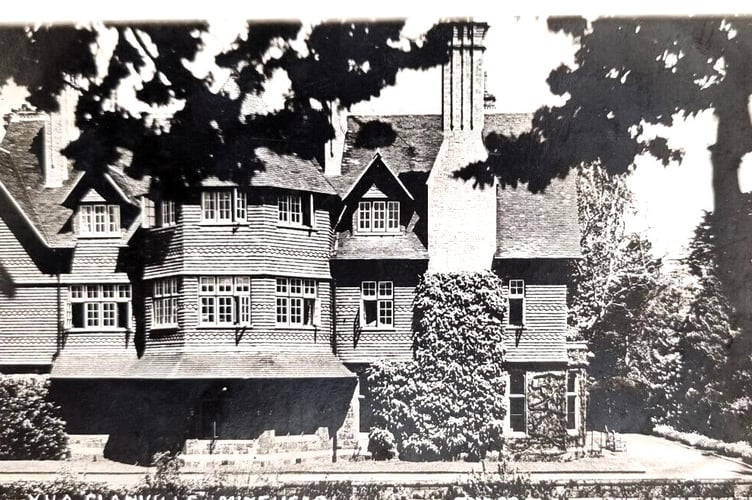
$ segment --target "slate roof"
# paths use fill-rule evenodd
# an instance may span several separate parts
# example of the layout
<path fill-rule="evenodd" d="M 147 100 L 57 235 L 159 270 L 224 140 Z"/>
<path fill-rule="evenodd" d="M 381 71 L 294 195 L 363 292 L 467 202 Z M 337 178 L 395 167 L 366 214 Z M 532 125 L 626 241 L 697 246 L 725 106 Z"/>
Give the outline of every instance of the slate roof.
<path fill-rule="evenodd" d="M 568 359 L 565 334 L 561 331 L 534 329 L 525 329 L 517 340 L 514 329 L 507 329 L 504 337 L 505 361 L 513 363 L 536 362 L 567 363 Z"/>
<path fill-rule="evenodd" d="M 414 233 L 409 231 L 399 235 L 371 236 L 356 236 L 346 231 L 337 234 L 337 241 L 336 258 L 356 260 L 394 259 L 419 260 L 428 258 L 428 253 L 425 247 Z"/>
<path fill-rule="evenodd" d="M 281 155 L 261 146 L 255 150 L 256 156 L 264 162 L 265 166 L 264 170 L 255 172 L 250 181 L 250 186 L 261 187 L 275 187 L 333 195 L 337 194 L 333 187 L 324 176 L 316 160 L 306 160 L 294 155 Z"/>
<path fill-rule="evenodd" d="M 520 185 L 515 189 L 508 187 L 497 190 L 497 245 L 496 258 L 526 258 L 532 256 L 539 258 L 581 258 L 580 237 L 575 176 L 570 175 L 563 179 L 554 179 L 544 192 L 535 194 L 530 192 L 525 185 Z"/>
<path fill-rule="evenodd" d="M 563 180 L 555 178 L 545 192 L 538 194 L 530 193 L 523 184 L 516 189 L 509 188 L 498 191 L 497 216 L 497 258 L 576 258 L 581 256 L 576 187 L 574 176 L 569 176 Z M 393 115 L 389 116 L 349 116 L 341 170 L 341 175 L 326 177 L 340 195 L 344 195 L 370 162 L 377 148 L 384 160 L 398 176 L 408 172 L 430 172 L 443 140 L 441 115 Z M 516 136 L 530 129 L 532 114 L 486 114 L 483 136 L 493 132 L 508 136 Z M 393 139 L 389 138 L 370 137 L 366 142 L 358 134 L 373 121 L 391 126 L 396 135 Z M 368 142 L 368 147 L 361 145 Z"/>
<path fill-rule="evenodd" d="M 0 180 L 30 221 L 43 236 L 48 244 L 54 246 L 63 246 L 70 243 L 70 235 L 60 232 L 72 212 L 61 205 L 61 194 L 76 180 L 74 175 L 61 188 L 53 189 L 45 187 L 39 158 L 34 150 L 38 135 L 43 133 L 43 120 L 34 121 L 17 121 L 7 124 L 2 146 L 9 153 L 0 164 Z"/>
<path fill-rule="evenodd" d="M 108 379 L 296 379 L 323 378 L 351 378 L 355 376 L 331 353 L 302 354 L 264 351 L 252 352 L 226 352 L 147 352 L 140 360 L 134 352 L 115 354 L 102 353 L 92 354 L 75 354 L 63 353 L 53 364 L 50 377 L 61 379 L 99 378 Z"/>

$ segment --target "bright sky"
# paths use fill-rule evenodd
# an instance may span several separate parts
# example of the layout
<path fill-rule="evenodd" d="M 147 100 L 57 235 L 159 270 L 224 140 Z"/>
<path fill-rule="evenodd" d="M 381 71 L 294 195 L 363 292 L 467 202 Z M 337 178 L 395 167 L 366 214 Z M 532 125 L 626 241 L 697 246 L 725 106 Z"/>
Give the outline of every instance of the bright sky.
<path fill-rule="evenodd" d="M 711 112 L 689 122 L 677 125 L 669 132 L 673 144 L 686 149 L 683 164 L 665 168 L 650 158 L 637 158 L 637 167 L 630 181 L 638 203 L 638 213 L 628 221 L 631 229 L 645 231 L 653 243 L 658 255 L 680 256 L 703 210 L 712 208 L 712 193 L 710 187 L 710 159 L 707 147 L 715 141 L 715 124 Z M 556 104 L 556 97 L 550 94 L 545 80 L 551 70 L 562 63 L 572 63 L 575 48 L 567 37 L 549 32 L 544 17 L 486 16 L 482 17 L 491 25 L 487 38 L 486 66 L 488 90 L 497 97 L 496 108 L 498 112 L 532 112 L 543 104 Z M 379 98 L 357 105 L 352 112 L 366 114 L 440 113 L 440 73 L 438 69 L 423 72 L 407 71 L 398 75 L 397 86 L 384 90 Z M 221 28 L 209 42 L 218 48 L 233 40 L 230 34 L 236 30 L 241 17 L 214 19 L 213 25 Z M 0 113 L 5 113 L 24 97 L 21 89 L 11 89 L 0 97 Z M 415 34 L 425 31 L 435 19 L 409 20 L 405 31 Z M 741 171 L 742 190 L 752 191 L 752 157 Z M 349 15 L 344 9 L 340 15 Z"/>

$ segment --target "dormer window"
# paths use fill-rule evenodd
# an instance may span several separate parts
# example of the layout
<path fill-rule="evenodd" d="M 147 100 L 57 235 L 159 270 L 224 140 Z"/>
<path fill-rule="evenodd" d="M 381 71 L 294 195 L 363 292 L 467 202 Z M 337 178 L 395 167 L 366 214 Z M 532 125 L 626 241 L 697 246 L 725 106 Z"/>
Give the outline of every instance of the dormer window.
<path fill-rule="evenodd" d="M 513 279 L 509 281 L 508 288 L 508 303 L 509 307 L 508 318 L 508 324 L 511 326 L 524 326 L 525 312 L 525 308 L 524 304 L 525 298 L 525 284 L 524 280 L 518 279 Z"/>
<path fill-rule="evenodd" d="M 235 189 L 223 189 L 219 190 L 202 191 L 201 199 L 201 223 L 225 224 L 238 223 L 246 222 L 247 205 L 245 192 Z"/>
<path fill-rule="evenodd" d="M 366 233 L 374 233 L 399 232 L 399 217 L 400 209 L 398 201 L 373 201 L 359 201 L 356 218 L 357 222 L 356 227 L 357 232 Z"/>
<path fill-rule="evenodd" d="M 278 212 L 278 221 L 280 225 L 311 227 L 313 226 L 313 198 L 311 194 L 291 193 L 280 193 L 277 198 Z"/>
<path fill-rule="evenodd" d="M 116 236 L 120 234 L 120 206 L 113 204 L 82 204 L 79 208 L 79 234 L 83 236 Z"/>

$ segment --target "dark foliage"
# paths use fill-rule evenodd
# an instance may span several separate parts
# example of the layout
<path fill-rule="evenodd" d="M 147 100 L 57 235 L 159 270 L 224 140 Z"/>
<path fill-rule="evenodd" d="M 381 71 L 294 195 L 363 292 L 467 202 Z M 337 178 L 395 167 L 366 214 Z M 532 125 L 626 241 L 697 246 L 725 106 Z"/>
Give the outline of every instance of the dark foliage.
<path fill-rule="evenodd" d="M 0 459 L 11 460 L 51 460 L 64 458 L 67 453 L 67 437 L 65 433 L 65 422 L 59 417 L 59 408 L 49 399 L 49 380 L 40 376 L 2 376 L 0 380 Z"/>

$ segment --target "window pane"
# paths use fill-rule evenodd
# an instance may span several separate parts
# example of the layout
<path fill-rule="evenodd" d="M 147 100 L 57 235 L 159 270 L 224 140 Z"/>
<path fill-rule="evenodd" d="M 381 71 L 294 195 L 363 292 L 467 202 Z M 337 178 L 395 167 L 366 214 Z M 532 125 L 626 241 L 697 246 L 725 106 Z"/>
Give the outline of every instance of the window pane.
<path fill-rule="evenodd" d="M 120 298 L 130 298 L 131 294 L 130 286 L 128 285 L 119 285 L 118 288 L 118 294 Z"/>
<path fill-rule="evenodd" d="M 105 298 L 114 298 L 115 296 L 115 286 L 113 285 L 103 285 L 102 288 L 102 297 Z"/>
<path fill-rule="evenodd" d="M 362 283 L 362 297 L 376 297 L 376 281 L 366 281 Z"/>
<path fill-rule="evenodd" d="M 204 191 L 202 194 L 202 219 L 205 221 L 211 221 L 215 220 L 216 216 L 216 192 Z"/>
<path fill-rule="evenodd" d="M 119 207 L 116 205 L 107 205 L 108 217 L 108 226 L 107 231 L 113 233 L 117 233 L 120 229 L 119 212 Z"/>
<path fill-rule="evenodd" d="M 525 378 L 523 372 L 510 372 L 510 387 L 509 394 L 525 394 Z"/>
<path fill-rule="evenodd" d="M 392 301 L 390 300 L 379 300 L 379 326 L 391 326 L 393 322 Z"/>
<path fill-rule="evenodd" d="M 390 281 L 378 282 L 378 294 L 379 298 L 391 298 L 393 294 L 392 291 L 392 282 Z"/>
<path fill-rule="evenodd" d="M 567 372 L 567 392 L 575 392 L 575 388 L 576 374 L 575 372 Z"/>
<path fill-rule="evenodd" d="M 287 195 L 279 195 L 278 200 L 278 220 L 281 222 L 289 222 L 289 201 Z"/>
<path fill-rule="evenodd" d="M 371 202 L 360 202 L 358 208 L 358 229 L 362 231 L 369 231 L 371 228 Z"/>
<path fill-rule="evenodd" d="M 576 396 L 567 396 L 567 429 L 576 429 Z"/>
<path fill-rule="evenodd" d="M 363 321 L 365 326 L 377 326 L 377 304 L 375 300 L 364 300 L 363 305 L 363 314 L 364 316 Z"/>
<path fill-rule="evenodd" d="M 302 279 L 290 279 L 289 281 L 290 291 L 290 295 L 302 295 Z"/>
<path fill-rule="evenodd" d="M 509 325 L 523 325 L 523 299 L 517 298 L 515 299 L 509 299 Z"/>
<path fill-rule="evenodd" d="M 95 285 L 90 285 L 86 287 L 86 292 L 87 298 L 98 298 L 99 296 L 99 287 Z"/>
<path fill-rule="evenodd" d="M 290 324 L 302 324 L 303 317 L 302 306 L 303 298 L 292 297 L 288 300 L 290 300 Z"/>
<path fill-rule="evenodd" d="M 244 292 L 250 292 L 250 277 L 235 277 L 236 287 L 236 291 L 241 293 Z"/>
<path fill-rule="evenodd" d="M 300 195 L 290 195 L 290 223 L 301 224 L 302 222 L 302 204 Z"/>
<path fill-rule="evenodd" d="M 75 328 L 84 328 L 84 303 L 79 302 L 71 305 L 71 326 Z"/>
<path fill-rule="evenodd" d="M 218 293 L 231 293 L 233 289 L 233 277 L 217 277 L 217 289 Z"/>
<path fill-rule="evenodd" d="M 278 278 L 276 282 L 276 293 L 286 295 L 287 293 L 287 279 L 283 278 Z"/>
<path fill-rule="evenodd" d="M 246 194 L 244 191 L 238 190 L 236 192 L 236 212 L 235 217 L 237 222 L 242 222 L 247 219 L 247 215 L 246 206 L 247 208 Z"/>
<path fill-rule="evenodd" d="M 524 280 L 510 280 L 509 285 L 509 292 L 510 296 L 524 296 Z"/>
<path fill-rule="evenodd" d="M 86 311 L 86 327 L 94 327 L 99 326 L 99 303 L 85 303 Z"/>
<path fill-rule="evenodd" d="M 310 298 L 306 298 L 304 301 L 304 309 L 303 314 L 304 312 L 303 324 L 308 325 L 314 325 L 315 307 L 315 299 Z"/>
<path fill-rule="evenodd" d="M 116 327 L 116 303 L 108 302 L 102 304 L 102 327 Z"/>
<path fill-rule="evenodd" d="M 386 206 L 385 202 L 381 201 L 373 202 L 373 231 L 384 231 L 385 229 Z"/>
<path fill-rule="evenodd" d="M 388 202 L 387 225 L 387 230 L 395 230 L 399 228 L 399 202 L 392 201 Z"/>
<path fill-rule="evenodd" d="M 74 285 L 70 287 L 70 290 L 71 298 L 82 298 L 83 296 L 83 287 L 79 285 Z"/>
<path fill-rule="evenodd" d="M 217 298 L 217 307 L 218 323 L 225 324 L 229 324 L 233 323 L 234 314 L 233 311 L 233 306 L 234 300 L 232 296 L 221 296 Z"/>
<path fill-rule="evenodd" d="M 316 282 L 313 280 L 306 279 L 308 280 L 304 280 L 304 294 L 305 296 L 314 297 L 316 296 Z"/>
<path fill-rule="evenodd" d="M 238 322 L 241 324 L 250 324 L 251 320 L 250 307 L 250 297 L 246 295 L 238 297 Z"/>
<path fill-rule="evenodd" d="M 214 323 L 215 319 L 215 307 L 214 297 L 201 297 L 201 323 L 209 324 Z"/>
<path fill-rule="evenodd" d="M 276 297 L 276 322 L 279 324 L 286 324 L 288 316 L 287 313 L 288 303 L 288 299 L 283 297 Z"/>
<path fill-rule="evenodd" d="M 232 220 L 232 193 L 229 191 L 217 191 L 218 207 L 218 221 L 227 222 Z"/>
<path fill-rule="evenodd" d="M 510 397 L 509 399 L 510 427 L 514 432 L 525 432 L 525 405 L 524 398 L 518 397 Z"/>
<path fill-rule="evenodd" d="M 200 277 L 200 293 L 214 293 L 215 289 L 215 281 L 214 277 Z"/>

